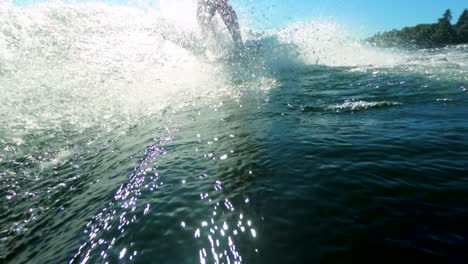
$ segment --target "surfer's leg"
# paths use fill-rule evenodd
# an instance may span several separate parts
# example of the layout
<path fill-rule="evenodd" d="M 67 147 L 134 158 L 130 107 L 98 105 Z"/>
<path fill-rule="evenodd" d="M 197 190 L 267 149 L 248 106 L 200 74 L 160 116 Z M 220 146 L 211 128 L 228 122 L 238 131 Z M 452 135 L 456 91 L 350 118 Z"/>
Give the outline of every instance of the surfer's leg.
<path fill-rule="evenodd" d="M 227 0 L 218 0 L 218 6 L 217 10 L 219 14 L 220 14 L 227 28 L 230 33 L 235 45 L 238 49 L 242 49 L 243 48 L 243 44 L 242 37 L 239 24 L 238 21 L 238 17 L 235 11 L 228 2 Z"/>
<path fill-rule="evenodd" d="M 216 3 L 213 2 L 213 0 L 198 0 L 197 19 L 200 26 L 201 27 L 203 36 L 206 37 L 208 36 L 213 37 L 213 28 L 211 22 L 212 19 L 216 11 L 217 7 Z"/>

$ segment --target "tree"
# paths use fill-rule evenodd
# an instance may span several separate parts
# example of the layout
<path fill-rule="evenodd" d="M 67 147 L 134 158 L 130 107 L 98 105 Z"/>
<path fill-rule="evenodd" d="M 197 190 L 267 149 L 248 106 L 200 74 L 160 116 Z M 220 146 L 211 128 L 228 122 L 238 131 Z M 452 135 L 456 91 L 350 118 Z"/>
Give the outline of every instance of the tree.
<path fill-rule="evenodd" d="M 396 30 L 380 33 L 368 39 L 370 41 L 380 46 L 389 47 L 397 46 L 403 48 L 432 48 L 463 43 L 468 43 L 468 11 L 466 8 L 455 26 L 451 25 L 452 17 L 452 13 L 450 9 L 447 9 L 437 23 L 433 24 L 423 24 L 412 27 L 406 27 L 400 30 Z"/>
<path fill-rule="evenodd" d="M 450 9 L 447 9 L 444 14 L 442 19 L 449 22 L 450 23 L 452 19 L 452 13 Z"/>
<path fill-rule="evenodd" d="M 456 25 L 456 28 L 462 27 L 464 25 L 468 23 L 468 9 L 464 9 L 464 10 L 459 19 Z"/>
<path fill-rule="evenodd" d="M 455 27 L 458 37 L 459 43 L 468 43 L 468 11 L 466 8 L 463 13 L 461 15 Z"/>
<path fill-rule="evenodd" d="M 435 33 L 436 27 L 434 24 L 420 24 L 415 27 L 414 39 L 416 40 L 416 44 L 421 47 L 424 48 L 429 48 L 433 46 L 433 41 L 432 37 Z"/>
<path fill-rule="evenodd" d="M 433 39 L 436 44 L 441 46 L 450 44 L 458 42 L 457 41 L 457 33 L 453 28 L 450 22 L 451 21 L 452 17 L 450 9 L 448 9 L 444 14 L 442 18 L 439 19 L 439 21 L 436 26 L 435 33 L 434 31 Z"/>

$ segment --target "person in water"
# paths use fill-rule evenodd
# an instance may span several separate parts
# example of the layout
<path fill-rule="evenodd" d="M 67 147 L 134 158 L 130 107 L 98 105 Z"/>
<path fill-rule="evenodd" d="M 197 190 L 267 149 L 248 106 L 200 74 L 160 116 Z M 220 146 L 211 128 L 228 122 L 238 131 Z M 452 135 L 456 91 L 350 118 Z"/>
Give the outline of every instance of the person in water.
<path fill-rule="evenodd" d="M 211 24 L 211 20 L 217 11 L 219 13 L 227 28 L 236 47 L 239 51 L 243 49 L 243 43 L 237 15 L 236 13 L 227 0 L 198 0 L 198 8 L 197 13 L 198 23 L 200 24 L 204 37 L 208 34 L 213 34 L 213 29 Z"/>

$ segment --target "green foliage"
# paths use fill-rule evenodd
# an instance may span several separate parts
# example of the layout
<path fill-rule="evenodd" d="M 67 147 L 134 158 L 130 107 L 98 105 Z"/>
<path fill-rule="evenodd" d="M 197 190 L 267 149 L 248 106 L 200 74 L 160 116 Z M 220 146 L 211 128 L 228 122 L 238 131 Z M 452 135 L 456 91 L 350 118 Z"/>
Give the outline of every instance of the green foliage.
<path fill-rule="evenodd" d="M 448 21 L 446 22 L 450 23 L 452 19 L 452 14 L 450 9 L 446 10 L 444 14 L 442 19 L 439 20 L 441 20 Z"/>
<path fill-rule="evenodd" d="M 440 19 L 436 26 L 436 30 L 432 36 L 433 40 L 433 42 L 439 45 L 439 46 L 443 46 L 451 44 L 456 44 L 458 39 L 457 33 L 456 32 L 448 19 L 446 19 L 444 14 L 444 18 Z"/>
<path fill-rule="evenodd" d="M 466 8 L 460 17 L 455 27 L 456 27 L 457 34 L 459 39 L 460 43 L 468 43 L 468 11 Z"/>
<path fill-rule="evenodd" d="M 448 9 L 439 20 L 438 23 L 432 24 L 421 24 L 414 27 L 406 27 L 400 30 L 394 30 L 387 32 L 379 33 L 367 40 L 380 46 L 389 47 L 397 46 L 404 48 L 432 48 L 458 44 L 468 43 L 468 10 L 465 9 L 455 27 L 451 24 L 452 16 L 450 9 Z"/>
<path fill-rule="evenodd" d="M 457 28 L 462 27 L 462 26 L 467 24 L 468 22 L 468 9 L 465 9 L 463 13 L 461 15 L 456 25 Z"/>

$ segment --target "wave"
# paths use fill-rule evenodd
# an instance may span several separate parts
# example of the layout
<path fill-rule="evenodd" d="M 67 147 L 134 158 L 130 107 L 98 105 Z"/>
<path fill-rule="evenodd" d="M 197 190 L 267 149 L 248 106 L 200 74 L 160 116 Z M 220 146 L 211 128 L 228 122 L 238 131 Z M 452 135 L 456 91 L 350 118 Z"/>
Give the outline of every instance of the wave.
<path fill-rule="evenodd" d="M 391 51 L 377 48 L 358 39 L 349 34 L 343 27 L 333 22 L 311 20 L 307 22 L 301 22 L 290 25 L 288 27 L 268 33 L 275 36 L 283 43 L 287 43 L 295 47 L 298 52 L 298 56 L 305 64 L 316 64 L 328 66 L 363 66 L 367 65 L 382 66 L 393 66 L 406 62 L 406 57 Z"/>
<path fill-rule="evenodd" d="M 58 2 L 37 4 L 27 7 L 19 7 L 6 3 L 0 4 L 0 68 L 0 90 L 3 95 L 0 103 L 1 125 L 11 132 L 13 127 L 23 127 L 25 131 L 15 131 L 14 134 L 35 129 L 47 129 L 61 123 L 71 124 L 81 129 L 102 125 L 104 129 L 113 129 L 124 124 L 130 126 L 139 118 L 157 113 L 168 106 L 181 106 L 193 97 L 222 93 L 222 78 L 217 74 L 217 66 L 204 61 L 176 43 L 166 40 L 160 27 L 164 21 L 140 9 L 99 3 L 66 4 Z M 182 96 L 175 99 L 175 93 Z"/>
<path fill-rule="evenodd" d="M 328 107 L 329 110 L 344 111 L 357 111 L 370 109 L 388 107 L 397 106 L 401 105 L 401 103 L 395 102 L 383 101 L 377 102 L 373 102 L 361 101 L 363 100 L 356 101 L 346 100 L 344 103 Z"/>
<path fill-rule="evenodd" d="M 190 0 L 176 1 L 163 0 L 156 6 L 123 6 L 100 3 L 75 3 L 49 2 L 20 7 L 7 3 L 0 3 L 0 89 L 3 96 L 0 100 L 1 125 L 8 137 L 18 137 L 32 130 L 56 130 L 64 124 L 71 125 L 80 130 L 96 127 L 106 130 L 114 130 L 118 127 L 126 128 L 149 116 L 161 113 L 161 109 L 182 107 L 201 98 L 215 98 L 236 94 L 245 87 L 266 90 L 276 87 L 279 71 L 318 64 L 327 67 L 361 67 L 394 66 L 408 63 L 408 56 L 386 50 L 379 49 L 355 39 L 338 25 L 330 22 L 311 21 L 292 24 L 284 28 L 262 32 L 243 28 L 246 40 L 251 49 L 249 63 L 237 63 L 229 59 L 219 58 L 229 53 L 222 49 L 226 43 L 221 43 L 215 51 L 219 57 L 214 59 L 207 56 L 195 19 L 195 2 Z M 224 27 L 218 22 L 221 36 Z M 225 34 L 224 41 L 229 42 L 229 37 Z"/>
<path fill-rule="evenodd" d="M 375 101 L 353 100 L 345 100 L 343 103 L 320 107 L 316 106 L 304 106 L 302 109 L 303 112 L 325 112 L 329 111 L 336 112 L 354 112 L 366 110 L 384 108 L 389 107 L 393 107 L 402 105 L 402 103 L 389 101 Z"/>
<path fill-rule="evenodd" d="M 207 49 L 201 38 L 195 19 L 195 5 L 193 0 L 163 0 L 156 6 L 127 6 L 98 3 L 76 3 L 50 2 L 21 7 L 8 3 L 0 3 L 0 124 L 0 162 L 6 169 L 0 176 L 5 181 L 19 182 L 23 189 L 32 185 L 45 189 L 38 179 L 51 177 L 50 185 L 56 184 L 55 169 L 63 164 L 64 171 L 79 169 L 71 160 L 94 158 L 99 151 L 108 149 L 118 136 L 132 133 L 135 126 L 142 126 L 135 137 L 124 138 L 122 145 L 131 145 L 127 151 L 119 149 L 119 144 L 112 146 L 118 151 L 109 150 L 106 157 L 97 157 L 95 161 L 82 161 L 85 165 L 110 159 L 109 166 L 116 164 L 128 154 L 139 154 L 138 148 L 154 137 L 155 127 L 170 131 L 165 122 L 166 113 L 188 108 L 196 115 L 201 104 L 209 102 L 214 111 L 226 99 L 236 101 L 242 96 L 241 108 L 254 110 L 248 124 L 229 123 L 230 127 L 246 127 L 247 131 L 267 128 L 268 124 L 256 125 L 264 119 L 255 119 L 257 104 L 250 104 L 266 93 L 267 112 L 292 97 L 314 105 L 302 107 L 304 112 L 352 112 L 399 106 L 398 102 L 383 100 L 397 96 L 387 97 L 386 90 L 382 97 L 373 95 L 365 100 L 352 100 L 336 104 L 330 95 L 335 92 L 334 88 L 346 89 L 348 83 L 356 82 L 356 87 L 384 77 L 390 68 L 403 68 L 406 75 L 409 69 L 421 67 L 419 71 L 424 73 L 427 67 L 436 67 L 446 72 L 448 63 L 453 63 L 452 72 L 464 78 L 466 59 L 458 59 L 465 51 L 424 51 L 422 55 L 403 53 L 379 49 L 355 39 L 337 24 L 325 21 L 311 21 L 293 24 L 281 29 L 260 31 L 243 28 L 248 48 L 247 58 L 240 60 L 230 57 L 229 40 L 221 23 L 217 23 L 222 42 Z M 128 202 L 134 202 L 137 196 L 119 196 L 125 193 L 138 192 L 147 166 L 157 156 L 166 154 L 163 149 L 151 144 L 144 150 L 143 157 L 128 177 L 129 181 L 116 192 L 116 207 Z M 4 240 L 9 254 L 24 246 L 24 241 L 15 242 L 18 237 L 34 229 L 28 219 L 19 220 L 13 212 L 6 221 L 12 230 Z M 90 247 L 94 250 L 93 239 L 105 223 L 100 217 L 108 213 L 100 210 L 84 231 L 90 231 L 85 249 L 80 247 L 76 260 Z M 61 193 L 64 186 L 61 182 L 50 192 L 39 192 L 34 201 L 50 203 L 50 195 Z M 187 131 L 211 121 L 205 117 L 202 123 L 195 118 L 181 121 L 176 125 Z M 389 89 L 397 88 L 402 78 L 388 78 Z M 57 208 L 53 207 L 37 209 L 42 218 Z M 119 228 L 129 225 L 126 218 L 116 219 Z M 66 172 L 60 178 L 75 181 L 75 174 Z M 82 183 L 96 179 L 86 179 L 90 174 L 80 170 Z M 346 74 L 371 68 L 371 74 Z M 439 102 L 450 102 L 451 96 L 445 92 Z M 346 98 L 364 98 L 361 93 L 357 97 L 346 94 Z M 233 113 L 226 112 L 226 120 L 232 119 Z M 315 93 L 315 89 L 326 89 L 325 93 Z M 14 200 L 5 204 L 13 209 Z M 117 165 L 115 170 L 120 170 L 127 165 Z M 302 85 L 308 87 L 303 90 L 295 88 Z M 338 87 L 328 86 L 339 81 Z M 25 164 L 17 167 L 17 161 Z M 189 125 L 185 122 L 200 122 Z M 377 67 L 389 67 L 382 70 Z M 76 195 L 67 191 L 67 195 Z"/>

